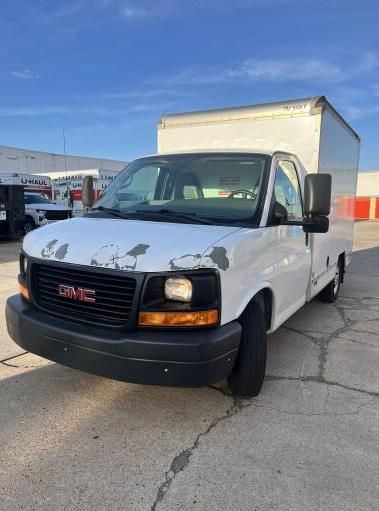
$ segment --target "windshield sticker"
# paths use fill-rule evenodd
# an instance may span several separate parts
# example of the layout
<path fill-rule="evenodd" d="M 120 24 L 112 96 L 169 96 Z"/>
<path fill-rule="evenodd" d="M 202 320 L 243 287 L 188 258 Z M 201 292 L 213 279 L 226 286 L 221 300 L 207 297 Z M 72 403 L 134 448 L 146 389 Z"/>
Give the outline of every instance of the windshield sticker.
<path fill-rule="evenodd" d="M 240 177 L 238 176 L 234 176 L 232 177 L 220 177 L 219 180 L 219 187 L 224 190 L 233 190 L 238 189 L 238 188 L 240 184 Z"/>
<path fill-rule="evenodd" d="M 221 197 L 228 197 L 232 191 L 238 190 L 240 186 L 240 177 L 238 176 L 225 176 L 219 178 L 219 186 L 220 190 L 218 192 L 218 196 Z"/>

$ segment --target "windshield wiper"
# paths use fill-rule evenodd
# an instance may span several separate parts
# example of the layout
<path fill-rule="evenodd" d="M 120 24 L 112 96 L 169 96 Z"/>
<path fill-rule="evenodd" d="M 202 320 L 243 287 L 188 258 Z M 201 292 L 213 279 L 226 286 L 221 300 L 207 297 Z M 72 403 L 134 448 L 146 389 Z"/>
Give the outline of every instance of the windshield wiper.
<path fill-rule="evenodd" d="M 136 210 L 136 213 L 150 215 L 155 215 L 165 217 L 175 218 L 184 220 L 188 220 L 194 223 L 199 223 L 203 224 L 214 225 L 212 221 L 199 216 L 193 212 L 182 212 L 168 209 L 164 208 L 162 209 L 149 211 L 147 210 L 139 210 L 141 209 Z"/>
<path fill-rule="evenodd" d="M 196 213 L 179 212 L 172 210 L 166 209 L 162 209 L 149 211 L 145 209 L 140 209 L 128 212 L 123 212 L 117 209 L 113 208 L 109 208 L 102 206 L 97 207 L 93 208 L 89 211 L 102 211 L 116 217 L 127 219 L 131 216 L 146 216 L 150 217 L 153 216 L 167 218 L 167 217 L 180 219 L 190 221 L 194 223 L 213 225 L 213 222 L 204 218 L 198 217 Z"/>
<path fill-rule="evenodd" d="M 117 209 L 104 207 L 102 206 L 97 206 L 99 207 L 92 208 L 90 211 L 90 212 L 95 211 L 103 211 L 109 214 L 120 218 L 127 219 L 129 216 L 129 214 L 125 214 L 121 212 L 121 211 Z"/>

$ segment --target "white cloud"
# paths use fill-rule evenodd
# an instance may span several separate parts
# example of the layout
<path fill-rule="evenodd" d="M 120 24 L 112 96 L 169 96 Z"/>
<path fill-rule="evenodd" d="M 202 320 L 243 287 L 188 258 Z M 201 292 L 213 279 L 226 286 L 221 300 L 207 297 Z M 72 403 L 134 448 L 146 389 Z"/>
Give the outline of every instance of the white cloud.
<path fill-rule="evenodd" d="M 146 103 L 136 104 L 119 108 L 111 108 L 95 105 L 84 106 L 79 108 L 72 106 L 53 106 L 31 107 L 14 107 L 0 108 L 0 117 L 39 117 L 57 115 L 75 115 L 79 114 L 91 116 L 108 117 L 124 117 L 130 114 L 161 112 L 171 109 L 174 105 L 173 103 L 160 103 Z"/>
<path fill-rule="evenodd" d="M 86 0 L 75 0 L 55 10 L 48 10 L 48 9 L 44 11 L 40 10 L 34 15 L 37 21 L 44 23 L 49 23 L 59 19 L 61 19 L 77 15 L 82 9 L 85 6 Z"/>
<path fill-rule="evenodd" d="M 346 117 L 350 120 L 356 120 L 372 115 L 379 113 L 379 105 L 371 106 L 368 107 L 352 105 L 344 105 L 341 109 Z"/>
<path fill-rule="evenodd" d="M 241 75 L 257 80 L 264 79 L 273 81 L 277 80 L 290 81 L 304 81 L 313 80 L 336 81 L 343 79 L 344 75 L 343 71 L 338 65 L 329 63 L 321 60 L 315 59 L 298 58 L 292 60 L 286 59 L 280 60 L 276 59 L 260 60 L 248 60 L 241 66 Z"/>
<path fill-rule="evenodd" d="M 32 71 L 28 69 L 24 69 L 22 70 L 18 70 L 10 71 L 10 75 L 20 79 L 37 79 L 38 77 L 38 75 Z"/>
<path fill-rule="evenodd" d="M 130 20 L 135 19 L 143 18 L 153 14 L 153 10 L 154 12 L 153 6 L 149 5 L 141 7 L 141 3 L 146 5 L 146 2 L 139 2 L 140 5 L 138 6 L 134 4 L 129 1 L 121 0 L 100 0 L 99 4 L 102 8 L 110 10 L 117 13 L 118 15 Z"/>
<path fill-rule="evenodd" d="M 125 6 L 122 10 L 121 13 L 127 18 L 131 19 L 142 18 L 146 16 L 147 16 L 148 12 L 146 10 L 136 7 L 129 6 Z"/>
<path fill-rule="evenodd" d="M 0 116 L 5 117 L 23 117 L 44 116 L 48 115 L 61 114 L 66 112 L 66 109 L 63 107 L 16 107 L 14 108 L 10 107 L 8 108 L 0 108 Z"/>
<path fill-rule="evenodd" d="M 357 72 L 370 73 L 372 72 L 379 67 L 379 56 L 371 52 L 365 52 L 359 59 L 358 67 Z"/>
<path fill-rule="evenodd" d="M 158 80 L 154 82 L 177 84 L 206 84 L 239 81 L 271 82 L 275 81 L 300 82 L 334 83 L 342 82 L 359 75 L 372 73 L 379 65 L 379 59 L 374 53 L 365 53 L 360 58 L 358 65 L 354 67 L 343 66 L 325 59 L 318 59 L 301 57 L 290 59 L 247 59 L 237 66 L 222 69 L 215 67 L 192 67 L 182 71 L 176 75 Z"/>
<path fill-rule="evenodd" d="M 345 76 L 343 71 L 340 66 L 324 61 L 316 59 L 297 58 L 295 59 L 250 59 L 233 68 L 226 68 L 222 70 L 213 67 L 205 68 L 194 67 L 183 71 L 177 75 L 166 80 L 171 83 L 182 84 L 197 84 L 218 83 L 238 80 L 263 81 L 307 81 L 314 80 L 328 82 L 342 81 Z"/>
<path fill-rule="evenodd" d="M 149 89 L 142 89 L 131 91 L 108 92 L 91 94 L 90 97 L 87 93 L 85 96 L 76 96 L 76 99 L 86 99 L 91 98 L 111 100 L 123 99 L 138 98 L 146 99 L 153 98 L 161 96 L 182 97 L 192 97 L 195 95 L 193 91 L 187 91 L 171 88 L 153 88 Z"/>

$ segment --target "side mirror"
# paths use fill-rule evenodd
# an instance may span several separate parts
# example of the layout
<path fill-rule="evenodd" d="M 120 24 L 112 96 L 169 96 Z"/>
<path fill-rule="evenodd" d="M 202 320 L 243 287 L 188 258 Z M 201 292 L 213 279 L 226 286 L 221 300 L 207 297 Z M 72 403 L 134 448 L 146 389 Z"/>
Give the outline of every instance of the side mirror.
<path fill-rule="evenodd" d="M 329 215 L 330 211 L 331 197 L 331 174 L 309 174 L 305 177 L 304 186 L 304 215 L 313 215 L 317 216 L 322 215 Z"/>
<path fill-rule="evenodd" d="M 82 192 L 82 202 L 85 207 L 91 207 L 95 201 L 95 194 L 93 177 L 91 176 L 85 176 L 83 181 Z"/>
<path fill-rule="evenodd" d="M 288 213 L 286 208 L 280 203 L 276 201 L 275 200 L 274 207 L 274 216 L 275 224 L 277 225 L 284 224 L 287 222 L 288 218 Z"/>
<path fill-rule="evenodd" d="M 329 228 L 329 221 L 328 217 L 323 215 L 318 215 L 320 216 L 306 217 L 303 220 L 303 231 L 307 233 L 324 233 L 328 232 Z"/>

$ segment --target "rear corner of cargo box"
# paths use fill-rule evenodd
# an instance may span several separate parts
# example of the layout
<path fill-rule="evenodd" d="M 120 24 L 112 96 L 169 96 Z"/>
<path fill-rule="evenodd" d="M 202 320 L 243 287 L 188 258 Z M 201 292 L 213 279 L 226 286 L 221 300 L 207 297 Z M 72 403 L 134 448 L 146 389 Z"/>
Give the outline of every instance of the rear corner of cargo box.
<path fill-rule="evenodd" d="M 352 247 L 355 202 L 360 140 L 354 132 L 333 109 L 325 108 L 322 115 L 319 152 L 318 173 L 330 173 L 332 177 L 332 187 L 331 210 L 329 217 L 330 225 L 328 234 L 314 234 L 312 242 L 313 253 L 312 278 L 324 280 L 323 284 L 327 284 L 333 274 L 335 265 L 339 257 L 343 257 L 346 264 L 350 262 Z"/>

